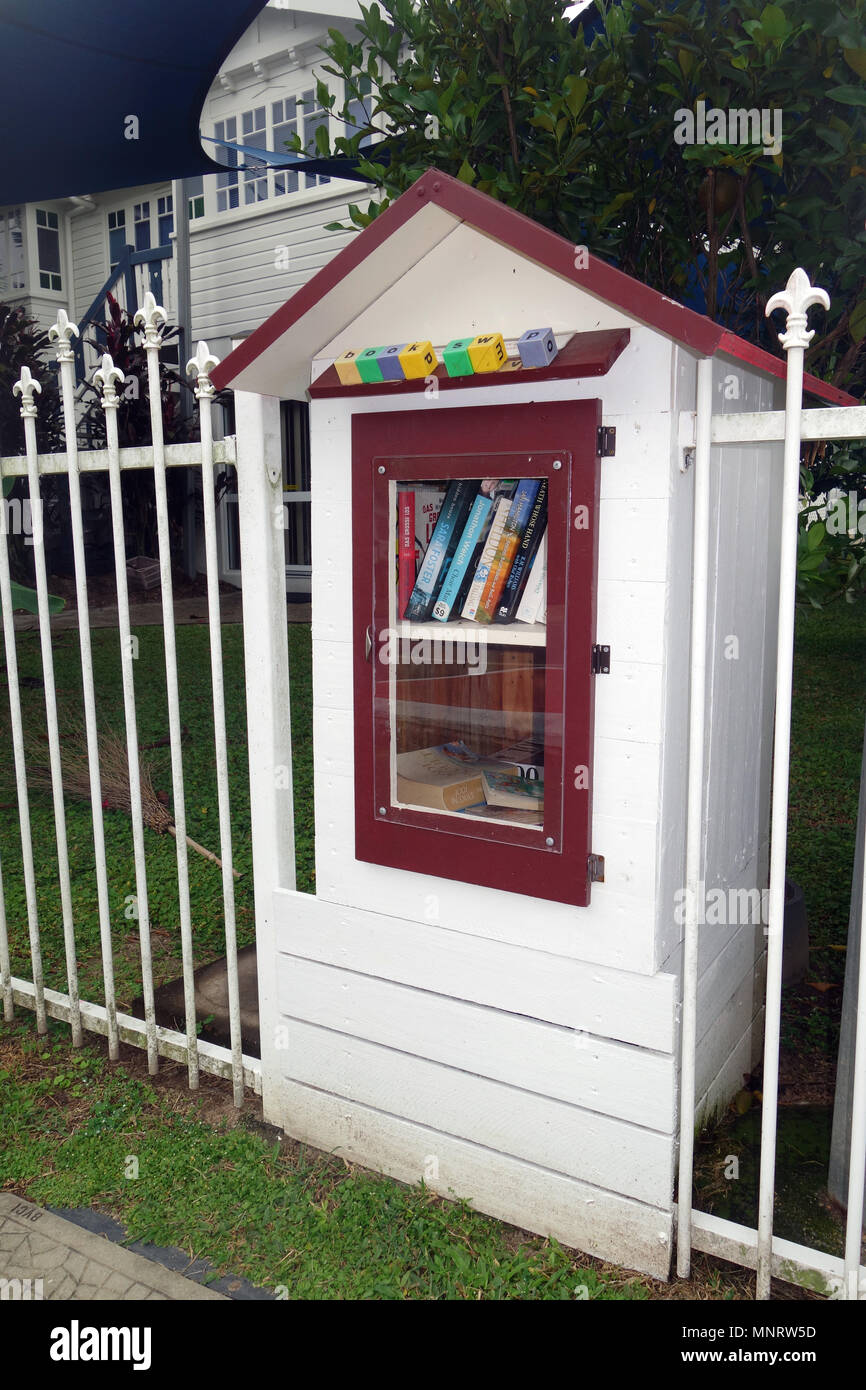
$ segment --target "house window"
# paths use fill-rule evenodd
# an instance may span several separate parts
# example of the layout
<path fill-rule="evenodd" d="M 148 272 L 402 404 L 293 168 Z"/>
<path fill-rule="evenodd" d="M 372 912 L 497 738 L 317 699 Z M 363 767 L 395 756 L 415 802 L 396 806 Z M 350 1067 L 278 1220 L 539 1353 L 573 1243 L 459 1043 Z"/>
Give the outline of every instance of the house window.
<path fill-rule="evenodd" d="M 150 249 L 151 243 L 150 202 L 145 201 L 134 205 L 134 242 L 136 251 L 142 251 Z"/>
<path fill-rule="evenodd" d="M 167 246 L 171 244 L 171 240 L 174 230 L 173 199 L 172 194 L 158 198 L 157 203 L 158 241 L 159 246 Z"/>
<path fill-rule="evenodd" d="M 124 255 L 126 243 L 126 210 L 122 208 L 115 211 L 109 211 L 108 216 L 109 246 L 109 269 L 113 271 Z"/>
<path fill-rule="evenodd" d="M 304 92 L 301 99 L 303 106 L 303 130 L 304 150 L 313 157 L 319 153 L 316 143 L 316 132 L 319 127 L 323 127 L 327 135 L 329 128 L 329 114 L 318 105 L 316 94 L 312 89 Z M 327 176 L 311 174 L 304 174 L 306 188 L 331 182 Z"/>
<path fill-rule="evenodd" d="M 274 152 L 283 153 L 289 140 L 297 134 L 297 104 L 294 97 L 272 103 L 273 141 Z M 276 169 L 274 176 L 274 193 L 278 196 L 296 192 L 299 186 L 299 175 L 293 168 Z"/>
<path fill-rule="evenodd" d="M 56 213 L 36 208 L 37 244 L 40 288 L 56 291 L 62 290 L 59 229 L 59 219 Z"/>
<path fill-rule="evenodd" d="M 20 208 L 10 208 L 0 212 L 0 293 L 23 291 L 26 287 L 24 245 L 21 212 Z"/>
<path fill-rule="evenodd" d="M 372 99 L 371 95 L 372 83 L 369 76 L 362 75 L 359 80 L 359 84 L 363 99 L 354 98 L 348 102 L 348 113 L 351 124 L 347 125 L 346 135 L 351 138 L 356 132 L 356 127 L 362 128 L 370 124 L 372 120 Z M 372 141 L 372 135 L 366 134 L 360 141 L 360 148 L 366 148 Z"/>
<path fill-rule="evenodd" d="M 267 165 L 245 155 L 243 163 L 247 166 L 244 171 L 244 203 L 249 204 L 264 201 L 268 198 L 268 188 Z M 242 130 L 242 144 L 267 149 L 266 107 L 263 106 L 242 114 L 241 120 Z"/>
<path fill-rule="evenodd" d="M 188 216 L 191 221 L 205 216 L 205 206 L 203 177 L 200 175 L 187 181 L 188 203 Z"/>
<path fill-rule="evenodd" d="M 225 169 L 217 174 L 217 212 L 224 212 L 239 207 L 238 158 L 237 151 L 218 147 L 215 159 L 225 165 Z M 218 140 L 237 141 L 237 120 L 233 117 L 215 123 L 215 136 Z"/>

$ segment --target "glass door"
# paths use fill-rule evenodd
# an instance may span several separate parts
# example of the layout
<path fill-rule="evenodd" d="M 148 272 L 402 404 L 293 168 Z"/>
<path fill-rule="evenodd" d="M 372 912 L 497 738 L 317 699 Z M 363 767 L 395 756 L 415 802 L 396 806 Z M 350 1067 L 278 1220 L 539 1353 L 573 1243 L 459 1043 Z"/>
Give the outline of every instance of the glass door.
<path fill-rule="evenodd" d="M 366 733 L 356 716 L 356 775 L 370 782 L 356 787 L 361 856 L 376 859 L 388 847 L 387 863 L 544 896 L 560 896 L 547 881 L 552 860 L 559 878 L 579 821 L 588 836 L 591 693 L 589 669 L 594 613 L 594 547 L 573 523 L 594 534 L 597 471 L 593 436 L 589 453 L 572 447 L 423 452 L 372 447 L 363 469 L 370 480 L 370 577 L 362 600 L 356 554 L 356 608 L 369 614 L 356 664 L 356 688 L 369 712 L 369 759 L 362 754 Z M 493 411 L 451 410 L 436 417 L 439 429 L 453 430 L 461 416 L 494 416 Z M 429 416 L 408 412 L 410 433 L 428 433 Z M 579 884 L 586 875 L 579 856 L 570 870 Z M 378 851 L 369 854 L 369 837 L 378 835 Z M 495 411 L 496 423 L 515 408 Z M 573 702 L 566 717 L 566 689 Z"/>

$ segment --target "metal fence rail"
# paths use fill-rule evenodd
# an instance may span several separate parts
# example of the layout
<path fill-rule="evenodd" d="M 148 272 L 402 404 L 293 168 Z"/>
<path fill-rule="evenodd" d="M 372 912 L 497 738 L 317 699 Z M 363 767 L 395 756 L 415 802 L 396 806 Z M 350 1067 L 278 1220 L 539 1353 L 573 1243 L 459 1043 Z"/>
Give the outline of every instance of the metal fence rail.
<path fill-rule="evenodd" d="M 201 444 L 165 445 L 163 432 L 159 358 L 165 314 L 149 292 L 134 319 L 144 338 L 147 360 L 152 444 L 144 449 L 119 447 L 117 386 L 125 380 L 107 353 L 93 375 L 105 415 L 107 448 L 80 452 L 76 438 L 74 326 L 62 310 L 48 336 L 55 344 L 67 451 L 39 455 L 36 441 L 39 384 L 25 366 L 13 390 L 20 395 L 26 455 L 0 459 L 0 480 L 27 476 L 33 525 L 33 549 L 58 871 L 58 889 L 63 927 L 67 989 L 64 994 L 44 986 L 28 785 L 27 748 L 18 669 L 9 555 L 8 509 L 0 506 L 0 589 L 32 974 L 29 981 L 12 976 L 2 869 L 0 865 L 0 986 L 5 1020 L 12 1020 L 15 1004 L 35 1010 L 38 1032 L 46 1032 L 48 1015 L 69 1022 L 73 1046 L 81 1045 L 84 1029 L 106 1035 L 110 1058 L 117 1059 L 120 1040 L 147 1049 L 149 1072 L 156 1073 L 160 1054 L 186 1063 L 190 1088 L 197 1088 L 200 1069 L 232 1079 L 234 1104 L 241 1106 L 245 1086 L 261 1090 L 261 1062 L 242 1053 L 217 552 L 214 465 L 235 462 L 234 440 L 213 441 L 213 390 L 209 374 L 218 363 L 202 343 L 186 369 L 195 376 L 201 427 Z M 200 1041 L 197 1035 L 177 654 L 176 650 L 166 468 L 200 466 L 202 479 L 211 672 L 230 1023 L 230 1050 Z M 123 470 L 150 469 L 154 477 L 164 643 L 185 1016 L 184 1033 L 160 1027 L 156 1023 L 143 806 L 137 730 L 133 640 L 131 634 L 121 487 Z M 97 698 L 91 649 L 80 475 L 93 472 L 107 473 L 109 482 L 142 985 L 145 1020 L 117 1013 L 101 782 Z M 98 910 L 104 1004 L 80 1000 L 66 824 L 60 727 L 57 707 L 40 486 L 42 476 L 62 473 L 68 477 L 94 855 L 94 898 Z"/>

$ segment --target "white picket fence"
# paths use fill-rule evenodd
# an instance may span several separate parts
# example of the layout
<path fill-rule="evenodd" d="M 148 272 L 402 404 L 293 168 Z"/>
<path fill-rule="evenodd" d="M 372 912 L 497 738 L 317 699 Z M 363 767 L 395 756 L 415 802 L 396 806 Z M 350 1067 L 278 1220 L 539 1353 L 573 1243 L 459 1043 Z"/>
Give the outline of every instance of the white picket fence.
<path fill-rule="evenodd" d="M 214 493 L 214 467 L 235 461 L 234 440 L 213 441 L 213 389 L 209 374 L 218 363 L 202 342 L 186 370 L 196 378 L 201 444 L 165 445 L 161 407 L 159 357 L 165 313 L 149 292 L 135 316 L 146 349 L 152 443 L 148 448 L 119 448 L 117 427 L 118 387 L 125 379 L 106 353 L 93 376 L 105 415 L 107 449 L 79 452 L 76 439 L 74 349 L 78 330 L 62 310 L 48 337 L 55 342 L 67 452 L 40 456 L 36 438 L 39 385 L 25 366 L 14 389 L 21 399 L 26 455 L 0 459 L 1 479 L 28 477 L 58 870 L 58 890 L 65 946 L 66 992 L 44 986 L 21 695 L 12 604 L 6 507 L 0 508 L 0 586 L 32 975 L 29 980 L 12 977 L 4 895 L 0 868 L 0 982 L 5 1020 L 12 1020 L 15 1004 L 35 1010 L 38 1032 L 46 1032 L 48 1015 L 69 1022 L 73 1045 L 80 1046 L 85 1028 L 107 1036 L 109 1057 L 117 1059 L 120 1040 L 146 1049 L 150 1074 L 156 1074 L 160 1055 L 186 1063 L 191 1088 L 196 1088 L 201 1070 L 232 1079 L 235 1105 L 241 1106 L 245 1086 L 261 1091 L 261 1062 L 242 1053 L 237 966 L 236 928 Z M 193 980 L 194 960 L 187 853 L 186 820 L 166 473 L 170 467 L 201 467 L 214 728 L 231 1041 L 230 1050 L 198 1039 Z M 150 469 L 154 478 L 161 594 L 185 1014 L 184 1034 L 156 1025 L 147 866 L 136 713 L 134 646 L 131 633 L 121 490 L 121 472 L 133 468 Z M 117 1012 L 101 786 L 97 705 L 90 628 L 80 481 L 82 473 L 107 472 L 110 492 L 143 997 L 145 1020 Z M 40 482 L 47 473 L 63 473 L 68 477 L 95 863 L 93 892 L 99 915 L 104 1003 L 80 999 L 49 605 Z"/>

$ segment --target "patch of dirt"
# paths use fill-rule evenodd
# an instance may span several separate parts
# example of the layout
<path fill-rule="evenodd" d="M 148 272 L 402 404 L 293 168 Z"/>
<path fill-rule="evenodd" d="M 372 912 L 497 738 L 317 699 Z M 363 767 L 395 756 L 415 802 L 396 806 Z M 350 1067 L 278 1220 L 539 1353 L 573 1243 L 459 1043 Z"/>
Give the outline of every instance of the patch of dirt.
<path fill-rule="evenodd" d="M 87 575 L 88 605 L 92 610 L 116 606 L 117 598 L 115 576 L 113 572 L 103 575 Z M 198 598 L 207 601 L 207 577 L 202 573 L 191 581 L 183 572 L 175 570 L 172 574 L 173 596 L 175 600 Z M 75 580 L 73 576 L 51 575 L 48 579 L 48 592 L 63 598 L 66 603 L 66 611 L 73 612 L 77 610 Z M 161 603 L 161 589 L 159 585 L 149 590 L 145 590 L 135 583 L 129 582 L 129 599 L 132 604 Z M 234 595 L 238 592 L 236 587 L 221 580 L 219 587 L 221 593 Z"/>

